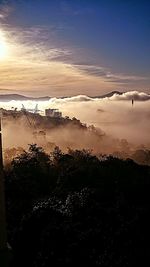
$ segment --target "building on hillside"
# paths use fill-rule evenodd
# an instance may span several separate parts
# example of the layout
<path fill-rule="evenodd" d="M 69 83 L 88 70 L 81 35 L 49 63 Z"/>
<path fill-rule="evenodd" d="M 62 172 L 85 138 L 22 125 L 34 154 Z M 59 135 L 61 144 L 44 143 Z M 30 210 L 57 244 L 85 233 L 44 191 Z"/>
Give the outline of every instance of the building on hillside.
<path fill-rule="evenodd" d="M 45 109 L 45 116 L 50 117 L 57 118 L 61 118 L 62 116 L 62 112 L 61 112 L 57 109 L 52 109 L 48 108 L 50 109 Z"/>

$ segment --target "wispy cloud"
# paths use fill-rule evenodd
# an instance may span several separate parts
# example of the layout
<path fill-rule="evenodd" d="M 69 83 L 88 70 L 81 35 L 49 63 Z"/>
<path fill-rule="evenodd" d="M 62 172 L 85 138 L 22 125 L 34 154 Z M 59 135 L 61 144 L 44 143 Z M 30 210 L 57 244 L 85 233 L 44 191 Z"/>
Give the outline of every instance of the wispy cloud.
<path fill-rule="evenodd" d="M 50 30 L 54 31 L 54 28 L 41 27 L 37 26 L 28 28 L 14 27 L 7 25 L 3 25 L 2 30 L 9 48 L 9 58 L 0 64 L 0 70 L 1 74 L 0 85 L 3 88 L 13 89 L 17 88 L 22 90 L 27 89 L 40 90 L 42 95 L 42 89 L 46 94 L 48 93 L 54 95 L 79 94 L 83 90 L 86 94 L 93 85 L 99 90 L 99 86 L 105 88 L 106 86 L 103 78 L 98 80 L 93 76 L 85 72 L 81 72 L 80 68 L 74 63 L 73 56 L 73 52 L 70 48 L 56 45 Z M 107 87 L 111 88 L 111 85 Z"/>
<path fill-rule="evenodd" d="M 7 1 L 1 1 L 0 4 L 0 21 L 4 21 L 10 14 L 13 10 L 13 7 L 7 3 L 9 2 Z"/>
<path fill-rule="evenodd" d="M 10 46 L 15 48 L 16 46 L 16 53 L 19 53 L 19 51 L 23 52 L 23 57 L 30 57 L 30 59 L 34 59 L 46 61 L 59 58 L 63 58 L 71 55 L 71 51 L 65 47 L 57 47 L 55 44 L 53 33 L 58 29 L 54 27 L 49 28 L 47 27 L 42 27 L 38 26 L 34 27 L 12 27 L 7 25 L 3 25 L 3 29 L 8 40 Z"/>
<path fill-rule="evenodd" d="M 98 77 L 102 77 L 109 81 L 110 82 L 114 82 L 112 83 L 119 82 L 129 82 L 133 81 L 137 82 L 138 81 L 147 80 L 148 78 L 148 77 L 132 75 L 129 75 L 120 73 L 114 73 L 107 69 L 107 68 L 100 66 L 81 64 L 82 65 L 78 64 L 80 65 L 75 65 L 79 70 L 88 74 L 88 75 L 92 75 Z"/>
<path fill-rule="evenodd" d="M 125 85 L 123 84 L 136 83 L 147 79 L 147 77 L 143 77 L 117 73 L 113 73 L 113 71 L 101 66 L 90 64 L 83 63 L 83 58 L 76 64 L 76 58 L 79 58 L 78 49 L 67 46 L 58 41 L 58 33 L 63 30 L 60 26 L 43 26 L 37 25 L 33 27 L 22 27 L 7 25 L 9 24 L 3 22 L 1 25 L 1 30 L 4 34 L 9 50 L 9 58 L 0 64 L 0 70 L 1 76 L 0 83 L 0 87 L 12 90 L 19 90 L 28 91 L 33 90 L 33 93 L 39 91 L 40 95 L 45 94 L 60 96 L 65 95 L 75 95 L 80 94 L 95 95 L 111 90 L 117 89 L 120 84 Z M 2 5 L 0 10 L 4 10 L 0 14 L 8 14 Z"/>

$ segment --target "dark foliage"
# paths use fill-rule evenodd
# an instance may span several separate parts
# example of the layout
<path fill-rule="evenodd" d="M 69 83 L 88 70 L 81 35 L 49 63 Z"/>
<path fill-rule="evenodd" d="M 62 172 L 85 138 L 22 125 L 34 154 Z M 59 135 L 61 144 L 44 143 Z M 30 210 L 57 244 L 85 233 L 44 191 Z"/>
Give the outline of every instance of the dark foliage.
<path fill-rule="evenodd" d="M 150 222 L 149 218 L 150 208 L 150 167 L 146 166 L 141 166 L 129 159 L 124 161 L 113 157 L 98 158 L 86 150 L 80 151 L 69 150 L 66 154 L 62 153 L 57 146 L 49 156 L 40 148 L 35 145 L 31 145 L 28 152 L 24 152 L 18 157 L 13 160 L 11 168 L 7 169 L 6 174 L 6 187 L 9 241 L 13 249 L 14 259 L 13 257 L 12 267 L 24 267 L 75 266 L 100 266 L 104 267 L 147 266 L 149 261 L 150 245 Z"/>

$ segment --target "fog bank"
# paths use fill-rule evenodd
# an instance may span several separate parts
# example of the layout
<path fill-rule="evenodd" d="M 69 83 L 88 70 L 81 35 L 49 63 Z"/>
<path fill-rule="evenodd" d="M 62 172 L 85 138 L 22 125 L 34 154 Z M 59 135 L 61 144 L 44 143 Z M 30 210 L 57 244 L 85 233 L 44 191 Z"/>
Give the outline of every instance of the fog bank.
<path fill-rule="evenodd" d="M 143 145 L 149 146 L 150 142 L 150 95 L 140 92 L 135 91 L 131 92 L 127 92 L 121 95 L 116 94 L 109 98 L 91 98 L 87 96 L 81 95 L 73 97 L 63 98 L 52 98 L 48 101 L 38 101 L 40 102 L 32 101 L 21 101 L 0 102 L 0 108 L 11 109 L 16 108 L 20 110 L 23 103 L 26 108 L 34 108 L 37 103 L 40 113 L 44 115 L 44 110 L 47 108 L 58 108 L 62 112 L 63 116 L 75 117 L 81 120 L 81 122 L 101 128 L 105 133 L 113 138 L 126 139 L 136 145 L 145 144 Z M 20 133 L 20 139 L 23 136 L 28 139 L 28 133 L 24 134 L 24 128 Z M 13 139 L 15 139 L 16 126 L 11 126 L 11 133 L 15 133 Z M 134 102 L 132 106 L 132 98 Z M 5 133 L 7 137 L 8 133 Z"/>

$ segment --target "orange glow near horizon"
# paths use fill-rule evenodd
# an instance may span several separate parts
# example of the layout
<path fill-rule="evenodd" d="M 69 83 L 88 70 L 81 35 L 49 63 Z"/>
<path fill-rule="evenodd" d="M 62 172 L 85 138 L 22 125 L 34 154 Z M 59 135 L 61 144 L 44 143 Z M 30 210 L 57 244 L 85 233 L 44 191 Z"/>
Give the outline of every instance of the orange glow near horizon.
<path fill-rule="evenodd" d="M 125 84 L 127 89 L 131 84 L 133 90 L 137 90 L 142 84 L 148 84 L 149 80 L 147 78 L 143 77 L 112 72 L 103 67 L 89 64 L 75 64 L 73 58 L 71 60 L 71 54 L 76 52 L 72 52 L 71 48 L 56 47 L 52 47 L 51 42 L 46 44 L 40 40 L 42 35 L 42 38 L 46 37 L 46 33 L 37 27 L 27 30 L 23 28 L 13 28 L 0 25 L 0 72 L 1 76 L 0 83 L 0 89 L 3 93 L 7 92 L 18 91 L 18 93 L 24 93 L 29 92 L 34 95 L 38 95 L 62 96 L 70 96 L 83 94 L 86 95 L 98 95 L 103 94 L 109 91 L 118 90 Z M 38 31 L 41 31 L 41 35 L 35 38 Z M 70 60 L 68 60 L 68 55 L 70 56 Z M 78 54 L 76 54 L 76 55 L 78 59 Z"/>

